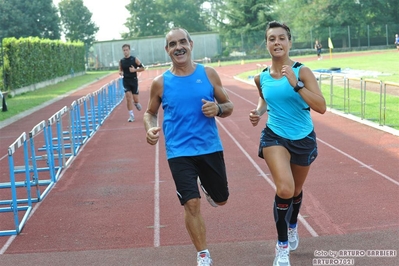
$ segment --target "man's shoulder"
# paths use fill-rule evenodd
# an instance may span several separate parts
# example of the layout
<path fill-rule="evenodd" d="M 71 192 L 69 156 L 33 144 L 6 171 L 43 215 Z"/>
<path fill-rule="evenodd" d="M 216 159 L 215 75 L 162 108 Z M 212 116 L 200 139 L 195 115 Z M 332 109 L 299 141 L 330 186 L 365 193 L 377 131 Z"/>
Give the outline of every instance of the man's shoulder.
<path fill-rule="evenodd" d="M 134 56 L 130 56 L 128 57 L 123 57 L 121 60 L 121 61 L 124 60 L 128 61 L 133 60 L 136 58 Z"/>

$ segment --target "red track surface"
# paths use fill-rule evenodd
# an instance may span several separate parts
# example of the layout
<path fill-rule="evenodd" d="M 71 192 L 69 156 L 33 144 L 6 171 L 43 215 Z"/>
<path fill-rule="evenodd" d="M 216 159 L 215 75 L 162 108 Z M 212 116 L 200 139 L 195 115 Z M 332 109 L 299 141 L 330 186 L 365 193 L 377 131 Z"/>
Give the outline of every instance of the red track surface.
<path fill-rule="evenodd" d="M 163 137 L 160 141 L 159 149 L 146 143 L 142 117 L 143 112 L 135 111 L 136 119 L 134 123 L 127 123 L 126 105 L 124 101 L 114 111 L 96 133 L 83 148 L 44 201 L 37 205 L 21 234 L 15 237 L 0 237 L 0 265 L 161 265 L 195 265 L 195 250 L 190 241 L 183 222 L 183 209 L 178 202 L 173 182 L 165 157 Z M 328 112 L 323 115 L 313 114 L 316 132 L 319 140 L 319 156 L 313 165 L 304 190 L 304 199 L 299 230 L 301 241 L 298 250 L 291 253 L 291 265 L 311 265 L 317 251 L 362 250 L 395 250 L 397 256 L 389 258 L 353 257 L 355 265 L 399 265 L 398 251 L 399 241 L 399 210 L 397 203 L 399 192 L 399 137 L 394 135 Z M 272 265 L 276 233 L 272 211 L 274 192 L 268 170 L 264 161 L 256 156 L 261 126 L 252 127 L 248 119 L 249 110 L 254 109 L 258 96 L 256 87 L 233 79 L 237 73 L 257 68 L 254 63 L 236 66 L 222 66 L 217 69 L 235 107 L 233 115 L 224 119 L 218 119 L 219 129 L 223 141 L 231 196 L 227 205 L 219 208 L 211 208 L 205 200 L 202 209 L 207 228 L 208 242 L 215 265 L 225 266 L 258 265 Z M 42 119 L 46 119 L 66 105 L 92 91 L 96 90 L 117 76 L 110 76 L 12 124 L 1 129 L 1 157 L 8 146 L 22 131 L 28 131 Z M 141 75 L 140 95 L 144 110 L 148 101 L 150 81 L 156 75 L 155 71 L 147 71 Z"/>

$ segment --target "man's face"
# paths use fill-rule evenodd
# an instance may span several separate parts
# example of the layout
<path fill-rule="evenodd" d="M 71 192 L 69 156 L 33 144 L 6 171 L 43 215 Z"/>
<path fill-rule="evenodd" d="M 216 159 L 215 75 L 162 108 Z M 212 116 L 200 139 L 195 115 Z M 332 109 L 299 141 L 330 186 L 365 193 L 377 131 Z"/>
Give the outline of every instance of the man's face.
<path fill-rule="evenodd" d="M 124 48 L 123 46 L 123 53 L 125 57 L 129 57 L 130 55 L 130 51 L 129 47 L 125 46 Z"/>
<path fill-rule="evenodd" d="M 166 51 L 172 60 L 172 61 L 177 62 L 184 62 L 191 59 L 192 42 L 189 42 L 186 32 L 182 30 L 172 30 L 167 36 L 167 44 L 165 48 Z"/>

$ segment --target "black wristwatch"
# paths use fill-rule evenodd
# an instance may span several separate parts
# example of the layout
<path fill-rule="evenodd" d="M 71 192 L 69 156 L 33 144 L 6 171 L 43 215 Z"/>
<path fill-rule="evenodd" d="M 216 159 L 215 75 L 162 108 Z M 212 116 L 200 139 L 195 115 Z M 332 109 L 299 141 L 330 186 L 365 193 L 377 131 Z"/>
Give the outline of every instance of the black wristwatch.
<path fill-rule="evenodd" d="M 304 88 L 304 83 L 302 81 L 298 81 L 294 88 L 294 91 L 297 92 L 303 88 Z"/>

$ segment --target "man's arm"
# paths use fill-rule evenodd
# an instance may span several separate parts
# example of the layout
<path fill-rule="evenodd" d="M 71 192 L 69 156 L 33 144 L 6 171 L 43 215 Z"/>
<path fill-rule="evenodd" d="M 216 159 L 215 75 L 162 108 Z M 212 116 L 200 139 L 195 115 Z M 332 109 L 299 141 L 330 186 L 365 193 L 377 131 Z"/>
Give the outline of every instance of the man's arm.
<path fill-rule="evenodd" d="M 123 73 L 123 72 L 121 60 L 119 62 L 119 75 L 121 75 L 122 77 Z"/>
<path fill-rule="evenodd" d="M 140 72 L 145 71 L 145 67 L 137 57 L 136 56 L 135 61 L 138 67 L 136 68 L 136 72 Z"/>
<path fill-rule="evenodd" d="M 205 66 L 206 73 L 209 79 L 213 86 L 214 90 L 215 100 L 216 98 L 217 103 L 214 104 L 214 116 L 225 117 L 227 117 L 231 115 L 233 111 L 234 106 L 232 102 L 231 102 L 227 93 L 223 86 L 220 78 L 218 74 L 214 68 L 207 66 L 206 68 Z"/>
<path fill-rule="evenodd" d="M 146 131 L 146 139 L 149 144 L 154 145 L 158 142 L 159 137 L 159 133 L 161 129 L 158 125 L 158 121 L 157 116 L 159 108 L 161 104 L 161 97 L 163 90 L 163 80 L 162 76 L 157 76 L 153 81 L 150 88 L 150 96 L 148 106 L 146 111 L 143 117 L 144 127 Z"/>

